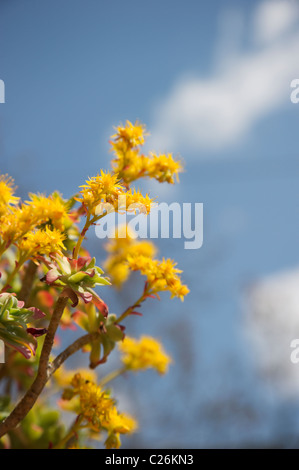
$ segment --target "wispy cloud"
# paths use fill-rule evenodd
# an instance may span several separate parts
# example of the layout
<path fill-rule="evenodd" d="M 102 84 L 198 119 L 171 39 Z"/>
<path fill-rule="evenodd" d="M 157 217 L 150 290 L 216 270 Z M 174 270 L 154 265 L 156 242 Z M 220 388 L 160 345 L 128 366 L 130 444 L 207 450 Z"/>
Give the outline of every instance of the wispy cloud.
<path fill-rule="evenodd" d="M 256 11 L 253 27 L 254 27 L 254 35 L 259 42 L 264 43 L 269 43 L 279 38 L 286 33 L 288 33 L 296 24 L 298 20 L 298 5 L 296 5 L 295 1 L 291 2 L 286 0 L 272 1 L 274 0 L 268 0 L 259 4 Z"/>
<path fill-rule="evenodd" d="M 245 300 L 246 321 L 244 325 L 247 336 L 251 343 L 251 352 L 264 376 L 276 384 L 276 390 L 281 393 L 298 395 L 299 377 L 298 369 L 299 365 L 291 363 L 291 354 L 293 350 L 290 345 L 293 340 L 299 338 L 299 293 L 298 289 L 299 277 L 299 269 L 294 269 L 272 275 L 259 281 L 248 290 Z"/>
<path fill-rule="evenodd" d="M 180 78 L 168 95 L 156 106 L 151 134 L 151 146 L 164 150 L 171 148 L 176 150 L 187 149 L 195 150 L 208 149 L 215 150 L 231 147 L 242 139 L 263 117 L 287 104 L 289 100 L 291 80 L 299 75 L 298 57 L 299 53 L 299 22 L 298 6 L 293 2 L 274 0 L 260 3 L 254 12 L 249 27 L 249 36 L 250 49 L 240 52 L 232 44 L 231 51 L 224 51 L 223 47 L 215 47 L 222 52 L 217 57 L 214 74 L 207 79 L 192 77 Z M 231 21 L 239 29 L 235 37 L 239 39 L 241 22 Z M 243 24 L 243 35 L 246 28 Z M 222 40 L 221 34 L 219 40 L 220 44 Z"/>

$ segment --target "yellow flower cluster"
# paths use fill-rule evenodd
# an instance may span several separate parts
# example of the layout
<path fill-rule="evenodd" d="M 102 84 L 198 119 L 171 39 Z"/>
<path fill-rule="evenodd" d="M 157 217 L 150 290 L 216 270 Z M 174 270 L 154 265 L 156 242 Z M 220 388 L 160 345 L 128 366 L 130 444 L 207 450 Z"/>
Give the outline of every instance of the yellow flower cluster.
<path fill-rule="evenodd" d="M 115 406 L 111 408 L 109 414 L 109 418 L 106 422 L 105 419 L 102 423 L 103 428 L 108 432 L 108 436 L 105 442 L 106 449 L 115 448 L 119 448 L 121 444 L 119 434 L 126 434 L 134 432 L 138 427 L 137 423 L 130 415 L 123 413 L 119 413 Z"/>
<path fill-rule="evenodd" d="M 109 413 L 114 404 L 114 400 L 110 396 L 108 392 L 104 391 L 94 383 L 82 378 L 81 373 L 76 373 L 71 382 L 73 388 L 72 392 L 72 396 L 78 395 L 80 400 L 80 413 L 91 425 L 96 430 L 100 430 L 102 426 L 102 422 L 109 420 Z M 63 398 L 68 398 L 66 391 Z"/>
<path fill-rule="evenodd" d="M 143 177 L 148 177 L 153 178 L 160 182 L 174 183 L 174 178 L 178 179 L 178 175 L 182 170 L 182 166 L 181 162 L 173 159 L 172 154 L 166 154 L 159 155 L 153 154 L 146 156 L 140 153 L 140 148 L 144 143 L 145 127 L 137 122 L 133 125 L 130 121 L 127 121 L 125 126 L 116 127 L 116 133 L 110 138 L 114 139 L 110 142 L 115 155 L 115 157 L 112 161 L 113 170 L 124 183 L 128 184 L 137 179 Z"/>
<path fill-rule="evenodd" d="M 171 298 L 178 297 L 183 301 L 185 296 L 190 292 L 187 286 L 181 283 L 181 278 L 177 275 L 183 271 L 175 268 L 176 264 L 170 259 L 164 259 L 161 261 L 155 260 L 147 256 L 134 254 L 127 257 L 128 266 L 133 271 L 140 271 L 141 274 L 147 276 L 148 289 L 152 295 L 162 291 L 169 291 L 171 294 Z"/>
<path fill-rule="evenodd" d="M 119 434 L 125 434 L 133 432 L 137 429 L 137 422 L 130 416 L 123 413 L 119 413 L 112 398 L 108 392 L 102 389 L 94 383 L 82 377 L 80 373 L 76 373 L 71 381 L 72 389 L 66 388 L 62 397 L 65 400 L 70 400 L 74 397 L 79 397 L 79 406 L 76 410 L 80 417 L 86 421 L 88 426 L 91 431 L 96 432 L 107 431 L 108 435 L 106 442 L 105 441 L 106 448 L 116 448 L 120 447 L 120 443 Z"/>
<path fill-rule="evenodd" d="M 162 154 L 160 155 L 152 154 L 152 157 L 147 159 L 147 170 L 148 176 L 155 179 L 160 182 L 165 182 L 173 184 L 174 182 L 174 176 L 178 182 L 179 180 L 178 174 L 182 171 L 182 164 L 178 161 L 174 160 L 171 153 L 166 154 Z"/>
<path fill-rule="evenodd" d="M 111 238 L 105 247 L 110 254 L 106 260 L 104 267 L 105 272 L 110 276 L 113 285 L 120 287 L 128 278 L 130 274 L 130 270 L 127 261 L 128 255 L 143 255 L 152 258 L 156 253 L 156 249 L 153 243 L 148 241 L 140 241 L 134 238 L 133 232 L 125 225 L 118 227 L 118 228 L 115 234 L 115 239 Z"/>
<path fill-rule="evenodd" d="M 0 175 L 0 216 L 4 215 L 6 213 L 8 206 L 14 205 L 18 204 L 19 200 L 19 198 L 15 196 L 14 195 L 15 189 L 14 184 L 14 180 L 10 177 L 7 175 Z"/>
<path fill-rule="evenodd" d="M 127 120 L 125 126 L 120 126 L 116 128 L 117 133 L 112 136 L 116 143 L 121 143 L 122 147 L 126 146 L 128 148 L 133 148 L 144 144 L 144 136 L 146 135 L 145 130 L 145 126 L 137 121 L 133 124 Z"/>
<path fill-rule="evenodd" d="M 30 232 L 23 238 L 20 241 L 17 245 L 19 249 L 21 259 L 26 259 L 33 258 L 44 255 L 57 254 L 62 255 L 62 249 L 65 249 L 63 242 L 65 238 L 64 234 L 54 228 L 52 231 L 47 225 L 45 229 L 46 230 L 38 229 L 35 231 Z"/>
<path fill-rule="evenodd" d="M 71 225 L 71 222 L 68 213 L 68 206 L 57 192 L 56 192 L 48 197 L 40 194 L 29 194 L 31 201 L 26 201 L 31 211 L 31 216 L 32 220 L 35 220 L 35 224 L 41 224 L 45 223 L 50 224 L 54 227 L 61 231 L 63 231 Z"/>
<path fill-rule="evenodd" d="M 176 263 L 170 259 L 164 259 L 161 261 L 154 259 L 157 250 L 153 243 L 148 241 L 140 241 L 135 238 L 133 233 L 128 226 L 119 226 L 114 239 L 110 239 L 105 248 L 110 254 L 107 258 L 104 264 L 105 271 L 110 276 L 113 285 L 120 287 L 128 278 L 131 271 L 140 271 L 141 274 L 146 276 L 148 285 L 147 289 L 150 294 L 155 294 L 162 291 L 169 291 L 172 297 L 179 297 L 182 301 L 189 292 L 188 287 L 182 283 L 179 275 L 182 271 L 176 268 Z"/>
<path fill-rule="evenodd" d="M 97 378 L 95 371 L 90 369 L 76 369 L 76 371 L 66 369 L 62 364 L 55 372 L 53 375 L 53 379 L 55 380 L 56 384 L 62 387 L 67 387 L 71 382 L 75 374 L 75 373 L 79 373 L 81 376 L 84 375 L 84 379 L 89 381 L 92 382 L 96 381 L 96 376 Z"/>
<path fill-rule="evenodd" d="M 13 196 L 14 191 L 13 180 L 5 175 L 0 176 L 0 177 L 0 249 L 1 253 L 12 244 L 15 243 L 20 249 L 28 254 L 33 255 L 47 254 L 56 250 L 57 247 L 59 253 L 63 247 L 62 241 L 66 237 L 61 233 L 71 226 L 72 222 L 68 214 L 68 207 L 59 194 L 55 193 L 49 196 L 30 194 L 30 200 L 18 206 L 19 198 Z M 44 224 L 46 230 L 40 230 Z M 36 253 L 32 250 L 37 247 Z M 49 249 L 52 242 L 52 250 Z"/>
<path fill-rule="evenodd" d="M 18 207 L 11 208 L 8 212 L 0 217 L 0 236 L 4 244 L 9 245 L 17 240 L 34 227 L 31 218 L 31 209 L 27 206 L 23 206 L 22 208 Z"/>
<path fill-rule="evenodd" d="M 102 205 L 109 203 L 116 212 L 120 210 L 134 210 L 134 204 L 136 208 L 141 208 L 145 213 L 149 213 L 153 202 L 148 196 L 149 195 L 143 196 L 139 191 L 131 190 L 131 189 L 127 191 L 125 186 L 119 182 L 119 179 L 117 175 L 101 170 L 101 174 L 98 175 L 87 180 L 85 185 L 82 185 L 81 197 L 77 198 L 91 215 L 98 215 L 105 207 Z"/>
<path fill-rule="evenodd" d="M 81 186 L 83 188 L 80 192 L 82 196 L 77 200 L 81 202 L 88 212 L 94 215 L 97 207 L 100 203 L 108 203 L 114 206 L 117 203 L 119 195 L 123 194 L 125 190 L 124 186 L 118 183 L 117 175 L 112 175 L 111 173 L 101 170 L 101 174 L 94 177 L 89 178 L 86 182 L 86 184 Z"/>
<path fill-rule="evenodd" d="M 120 350 L 122 355 L 121 359 L 127 369 L 135 371 L 150 368 L 156 369 L 160 374 L 164 374 L 167 372 L 169 364 L 171 363 L 171 359 L 164 351 L 161 344 L 153 338 L 148 336 L 143 336 L 138 340 L 126 336 L 124 340 L 118 344 Z"/>

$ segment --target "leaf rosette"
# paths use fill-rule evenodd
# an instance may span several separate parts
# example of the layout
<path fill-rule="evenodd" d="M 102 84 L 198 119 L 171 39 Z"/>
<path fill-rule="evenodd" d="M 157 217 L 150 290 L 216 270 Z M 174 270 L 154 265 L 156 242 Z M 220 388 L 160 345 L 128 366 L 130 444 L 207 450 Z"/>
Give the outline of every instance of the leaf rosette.
<path fill-rule="evenodd" d="M 42 279 L 44 281 L 49 285 L 54 285 L 58 287 L 63 287 L 68 294 L 73 303 L 73 307 L 77 306 L 80 296 L 85 303 L 89 303 L 97 296 L 93 289 L 96 285 L 110 285 L 109 280 L 101 275 L 105 273 L 102 269 L 95 265 L 96 261 L 95 258 L 87 257 L 80 257 L 77 259 L 73 259 L 63 256 L 65 257 L 57 257 L 54 263 L 47 265 L 50 269 Z"/>

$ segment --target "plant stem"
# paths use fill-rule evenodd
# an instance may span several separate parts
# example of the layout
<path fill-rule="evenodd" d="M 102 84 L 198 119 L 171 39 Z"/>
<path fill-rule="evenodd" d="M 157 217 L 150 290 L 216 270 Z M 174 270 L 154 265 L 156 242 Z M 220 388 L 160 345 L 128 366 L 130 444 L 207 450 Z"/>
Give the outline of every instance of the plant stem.
<path fill-rule="evenodd" d="M 61 449 L 70 441 L 74 434 L 76 435 L 78 431 L 79 431 L 81 427 L 80 425 L 84 418 L 82 415 L 78 415 L 78 416 L 75 421 L 71 427 L 69 431 L 63 439 L 57 444 L 52 448 L 55 449 Z"/>
<path fill-rule="evenodd" d="M 73 258 L 76 259 L 78 258 L 79 251 L 82 243 L 85 237 L 85 235 L 90 226 L 92 222 L 90 220 L 90 214 L 87 214 L 87 216 L 85 224 L 82 230 L 76 245 L 74 251 Z"/>
<path fill-rule="evenodd" d="M 122 367 L 122 368 L 116 370 L 109 373 L 101 380 L 99 384 L 101 387 L 105 385 L 109 382 L 125 372 L 126 372 L 127 368 L 126 367 Z"/>
<path fill-rule="evenodd" d="M 120 316 L 120 317 L 115 320 L 115 323 L 119 323 L 123 320 L 134 311 L 134 309 L 138 307 L 146 298 L 148 294 L 149 293 L 145 290 L 139 299 L 131 306 L 126 309 Z"/>
<path fill-rule="evenodd" d="M 15 267 L 12 272 L 8 275 L 6 279 L 6 283 L 3 288 L 2 287 L 1 293 L 5 291 L 8 287 L 15 276 L 19 271 L 23 265 L 26 260 L 25 259 L 21 259 L 16 263 Z"/>
<path fill-rule="evenodd" d="M 18 299 L 24 301 L 26 306 L 31 291 L 38 266 L 31 260 L 30 260 L 25 270 L 21 289 L 18 295 Z"/>
<path fill-rule="evenodd" d="M 0 258 L 1 258 L 3 253 L 5 252 L 8 247 L 7 245 L 6 247 L 6 243 L 3 241 L 4 242 L 0 243 Z"/>
<path fill-rule="evenodd" d="M 99 332 L 92 332 L 94 333 L 89 333 L 79 338 L 58 355 L 53 362 L 49 365 L 48 370 L 48 374 L 47 381 L 62 364 L 65 360 L 84 346 L 89 343 L 99 338 L 101 333 Z"/>
<path fill-rule="evenodd" d="M 78 258 L 80 248 L 83 241 L 86 233 L 90 227 L 90 226 L 94 224 L 102 218 L 107 215 L 107 212 L 103 214 L 98 215 L 100 216 L 95 215 L 91 220 L 90 218 L 90 214 L 87 215 L 87 218 L 84 226 L 82 230 L 74 250 L 73 258 L 76 259 Z"/>

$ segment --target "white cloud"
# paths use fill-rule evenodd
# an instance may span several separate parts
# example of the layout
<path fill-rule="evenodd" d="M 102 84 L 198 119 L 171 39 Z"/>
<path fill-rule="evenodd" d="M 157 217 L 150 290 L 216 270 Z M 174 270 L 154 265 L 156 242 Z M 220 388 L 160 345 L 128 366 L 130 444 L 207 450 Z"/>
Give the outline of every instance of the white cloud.
<path fill-rule="evenodd" d="M 263 2 L 257 7 L 254 26 L 255 29 L 254 33 L 256 38 L 259 42 L 264 43 L 275 40 L 285 33 L 286 33 L 291 29 L 298 19 L 299 10 L 298 9 L 298 5 L 294 1 L 276 0 L 278 1 L 270 0 Z"/>
<path fill-rule="evenodd" d="M 251 345 L 250 349 L 264 377 L 272 382 L 279 393 L 298 396 L 299 378 L 299 364 L 292 363 L 290 358 L 293 350 L 290 346 L 292 340 L 299 339 L 299 269 L 294 269 L 267 277 L 249 289 L 246 299 L 246 314 L 245 330 Z"/>
<path fill-rule="evenodd" d="M 299 75 L 299 67 L 297 59 L 299 52 L 299 29 L 295 31 L 290 30 L 288 35 L 276 41 L 268 42 L 264 46 L 242 54 L 236 54 L 235 49 L 231 56 L 228 50 L 226 56 L 217 58 L 219 65 L 215 67 L 215 73 L 209 79 L 191 78 L 183 78 L 178 81 L 168 96 L 157 105 L 154 115 L 154 124 L 151 130 L 152 137 L 150 143 L 152 148 L 158 148 L 162 151 L 170 148 L 176 150 L 184 149 L 199 150 L 203 148 L 216 150 L 234 145 L 263 117 L 289 102 L 291 80 Z M 277 38 L 278 32 L 287 31 L 294 24 L 290 20 L 289 13 L 279 16 L 277 8 L 282 2 L 268 2 L 261 4 L 255 14 L 253 33 L 253 42 L 261 37 L 263 31 L 264 39 Z M 275 17 L 275 27 L 270 33 L 270 26 L 265 26 Z M 265 22 L 265 14 L 269 20 Z"/>

